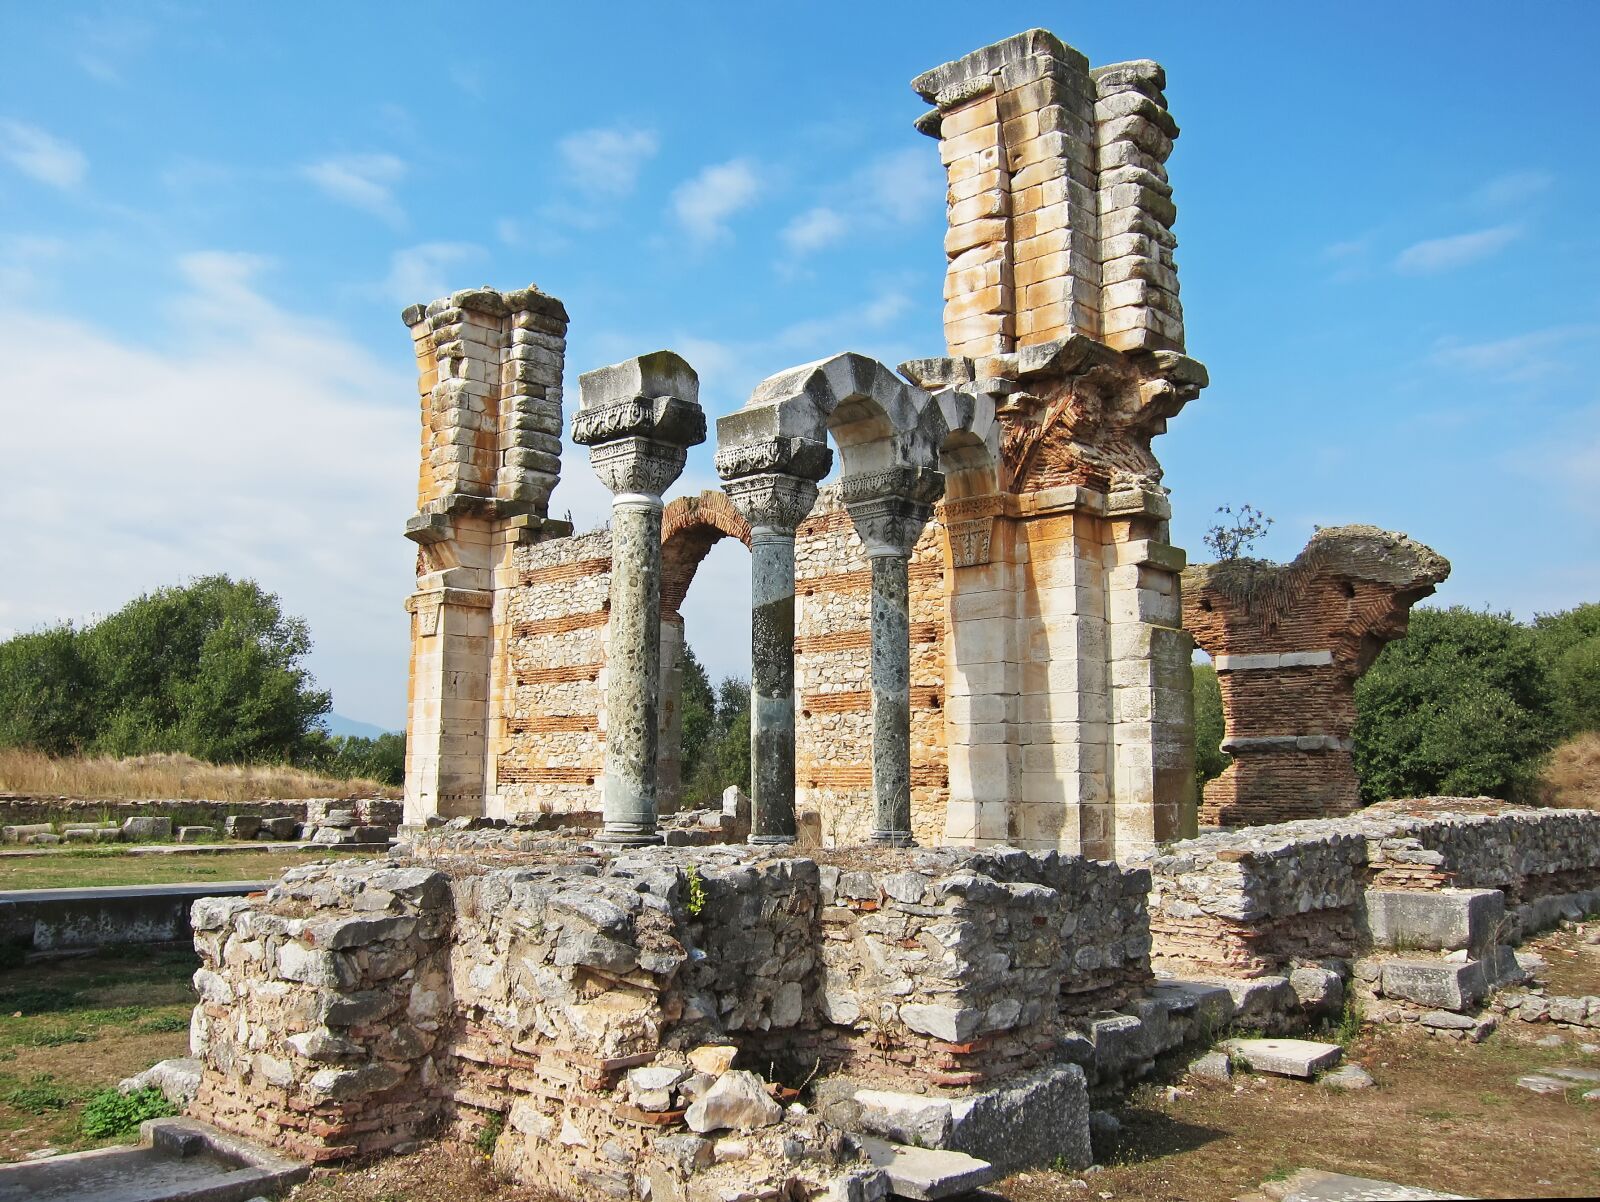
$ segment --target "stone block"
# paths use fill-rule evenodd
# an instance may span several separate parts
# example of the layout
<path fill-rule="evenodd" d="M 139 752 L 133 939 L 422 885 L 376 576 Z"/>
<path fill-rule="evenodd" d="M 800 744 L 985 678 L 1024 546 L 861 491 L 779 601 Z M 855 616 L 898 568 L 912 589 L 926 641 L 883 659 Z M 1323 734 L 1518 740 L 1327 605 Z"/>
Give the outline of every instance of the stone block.
<path fill-rule="evenodd" d="M 124 820 L 121 827 L 123 839 L 131 841 L 138 840 L 170 840 L 174 831 L 171 817 L 149 816 L 134 816 Z"/>
<path fill-rule="evenodd" d="M 1480 956 L 1494 945 L 1505 917 L 1503 892 L 1497 889 L 1437 889 L 1422 891 L 1373 890 L 1364 893 L 1364 908 L 1367 930 L 1374 947 L 1392 950 L 1427 950 L 1450 951 L 1463 949 Z"/>
<path fill-rule="evenodd" d="M 964 1196 L 998 1178 L 1001 1174 L 992 1163 L 958 1152 L 914 1147 L 868 1138 L 861 1140 L 862 1151 L 875 1168 L 883 1170 L 888 1176 L 894 1198 L 930 1200 Z"/>
<path fill-rule="evenodd" d="M 1296 1039 L 1236 1039 L 1227 1041 L 1224 1047 L 1229 1054 L 1242 1060 L 1254 1071 L 1311 1080 L 1318 1072 L 1336 1065 L 1343 1055 L 1339 1045 Z"/>
<path fill-rule="evenodd" d="M 189 843 L 200 842 L 215 838 L 218 830 L 213 826 L 205 825 L 179 826 L 177 833 L 177 843 Z"/>
<path fill-rule="evenodd" d="M 224 829 L 227 837 L 243 840 L 254 840 L 259 834 L 263 819 L 258 815 L 231 815 L 224 819 Z"/>
<path fill-rule="evenodd" d="M 261 824 L 261 834 L 265 837 L 277 840 L 289 840 L 294 838 L 300 825 L 294 817 L 277 817 L 264 819 Z"/>
<path fill-rule="evenodd" d="M 1218 1051 L 1209 1051 L 1196 1058 L 1189 1066 L 1190 1073 L 1207 1079 L 1224 1082 L 1230 1081 L 1233 1075 L 1232 1061 L 1226 1053 Z"/>
<path fill-rule="evenodd" d="M 1393 960 L 1382 964 L 1380 988 L 1383 995 L 1438 1009 L 1460 1012 L 1470 1008 L 1487 995 L 1488 983 L 1482 963 L 1477 961 L 1455 963 L 1439 960 Z"/>

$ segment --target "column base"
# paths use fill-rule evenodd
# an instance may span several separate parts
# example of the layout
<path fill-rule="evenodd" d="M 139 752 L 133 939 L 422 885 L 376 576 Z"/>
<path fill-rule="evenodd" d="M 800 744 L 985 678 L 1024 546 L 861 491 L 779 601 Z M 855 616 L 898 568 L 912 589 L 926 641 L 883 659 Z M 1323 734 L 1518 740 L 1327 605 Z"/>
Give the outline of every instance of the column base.
<path fill-rule="evenodd" d="M 917 845 L 912 834 L 907 831 L 896 831 L 875 829 L 870 832 L 869 843 L 876 846 L 903 847 L 913 847 Z"/>
<path fill-rule="evenodd" d="M 592 841 L 612 847 L 630 848 L 662 845 L 665 841 L 660 831 L 644 831 L 636 829 L 624 829 L 618 830 L 602 829 Z"/>
<path fill-rule="evenodd" d="M 792 834 L 765 834 L 761 835 L 751 835 L 748 839 L 748 844 L 765 846 L 772 845 L 788 845 L 797 842 L 797 836 Z"/>

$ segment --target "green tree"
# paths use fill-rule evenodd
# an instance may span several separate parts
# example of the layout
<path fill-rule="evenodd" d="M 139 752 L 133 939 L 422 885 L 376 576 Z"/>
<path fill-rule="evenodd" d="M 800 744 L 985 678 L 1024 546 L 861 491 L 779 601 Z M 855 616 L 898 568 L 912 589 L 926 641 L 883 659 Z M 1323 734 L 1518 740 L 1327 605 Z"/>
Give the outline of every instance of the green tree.
<path fill-rule="evenodd" d="M 1557 735 L 1546 671 L 1538 655 L 1534 630 L 1506 615 L 1454 607 L 1412 611 L 1408 637 L 1389 643 L 1356 686 L 1355 759 L 1365 801 L 1404 796 L 1485 794 L 1514 800 L 1531 796 L 1541 757 Z"/>
<path fill-rule="evenodd" d="M 388 731 L 376 737 L 330 735 L 319 728 L 308 737 L 306 749 L 300 757 L 300 763 L 331 775 L 346 778 L 360 777 L 395 786 L 403 784 L 406 742 L 404 734 Z"/>
<path fill-rule="evenodd" d="M 707 674 L 692 650 L 685 644 L 682 682 L 679 699 L 680 713 L 680 751 L 681 781 L 691 782 L 715 727 L 715 700 Z"/>
<path fill-rule="evenodd" d="M 1216 670 L 1211 663 L 1194 663 L 1192 667 L 1194 710 L 1195 757 L 1197 788 L 1203 788 L 1207 782 L 1221 775 L 1231 761 L 1230 757 L 1222 751 L 1220 746 L 1225 734 L 1224 712 Z"/>
<path fill-rule="evenodd" d="M 283 614 L 278 598 L 251 582 L 213 576 L 143 595 L 109 616 L 78 630 L 67 627 L 20 636 L 0 646 L 0 698 L 20 697 L 24 716 L 0 719 L 0 737 L 58 753 L 82 751 L 121 755 L 178 750 L 210 761 L 296 760 L 306 751 L 319 717 L 330 709 L 330 694 L 317 688 L 302 662 L 312 645 L 305 621 Z"/>
<path fill-rule="evenodd" d="M 1538 654 L 1549 676 L 1554 717 L 1561 735 L 1567 737 L 1587 731 L 1600 730 L 1600 604 L 1588 603 L 1564 612 L 1537 615 L 1534 625 Z"/>
<path fill-rule="evenodd" d="M 723 680 L 717 689 L 713 712 L 713 723 L 692 777 L 688 778 L 684 790 L 685 804 L 697 806 L 716 804 L 726 786 L 736 785 L 747 792 L 751 789 L 750 692 L 748 682 L 732 677 Z"/>
<path fill-rule="evenodd" d="M 0 746 L 26 746 L 57 756 L 75 754 L 92 739 L 95 691 L 73 627 L 65 624 L 13 637 L 0 643 Z"/>

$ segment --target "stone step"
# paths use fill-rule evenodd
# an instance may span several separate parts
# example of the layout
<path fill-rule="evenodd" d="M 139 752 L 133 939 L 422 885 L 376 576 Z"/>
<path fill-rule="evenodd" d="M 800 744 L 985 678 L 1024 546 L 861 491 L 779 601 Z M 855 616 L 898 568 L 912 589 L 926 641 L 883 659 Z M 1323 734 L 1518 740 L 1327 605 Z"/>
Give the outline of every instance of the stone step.
<path fill-rule="evenodd" d="M 1283 1180 L 1263 1183 L 1260 1193 L 1277 1202 L 1368 1202 L 1375 1199 L 1392 1200 L 1399 1202 L 1462 1199 L 1462 1195 L 1434 1191 L 1423 1188 L 1311 1169 L 1303 1169 Z"/>
<path fill-rule="evenodd" d="M 922 1202 L 960 1196 L 995 1181 L 1001 1174 L 991 1163 L 957 1152 L 919 1148 L 863 1137 L 860 1142 L 863 1151 L 874 1167 L 887 1172 L 893 1196 Z"/>
<path fill-rule="evenodd" d="M 1228 1040 L 1223 1046 L 1230 1055 L 1241 1059 L 1254 1071 L 1311 1080 L 1318 1072 L 1338 1064 L 1343 1051 L 1339 1045 L 1296 1039 L 1265 1038 Z"/>

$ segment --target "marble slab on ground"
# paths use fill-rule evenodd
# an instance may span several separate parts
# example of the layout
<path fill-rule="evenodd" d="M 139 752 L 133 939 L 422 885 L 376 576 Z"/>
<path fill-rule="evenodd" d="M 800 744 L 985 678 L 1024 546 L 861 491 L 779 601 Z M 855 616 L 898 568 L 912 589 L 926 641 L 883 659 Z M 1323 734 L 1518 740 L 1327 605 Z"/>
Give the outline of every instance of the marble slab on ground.
<path fill-rule="evenodd" d="M 964 1195 L 995 1180 L 1000 1174 L 990 1163 L 958 1152 L 911 1147 L 869 1138 L 860 1140 L 863 1151 L 875 1167 L 888 1173 L 892 1192 L 895 1197 L 927 1202 Z"/>
<path fill-rule="evenodd" d="M 1337 1064 L 1343 1055 L 1340 1045 L 1299 1039 L 1260 1038 L 1228 1040 L 1223 1046 L 1229 1055 L 1243 1061 L 1253 1071 L 1310 1080 L 1319 1072 Z"/>
<path fill-rule="evenodd" d="M 1274 1202 L 1406 1202 L 1445 1199 L 1463 1199 L 1462 1195 L 1312 1169 L 1302 1169 L 1285 1179 L 1264 1183 L 1259 1195 Z"/>

